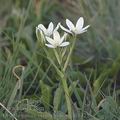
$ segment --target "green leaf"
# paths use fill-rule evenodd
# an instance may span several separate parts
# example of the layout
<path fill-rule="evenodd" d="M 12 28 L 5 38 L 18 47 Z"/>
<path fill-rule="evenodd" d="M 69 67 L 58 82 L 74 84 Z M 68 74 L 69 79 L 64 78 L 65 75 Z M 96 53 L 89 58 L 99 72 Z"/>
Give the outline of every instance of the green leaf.
<path fill-rule="evenodd" d="M 108 72 L 102 72 L 104 73 L 100 73 L 102 74 L 95 80 L 93 84 L 94 90 L 95 91 L 93 91 L 96 96 L 98 92 L 104 85 L 105 87 L 105 83 L 109 81 L 106 81 L 106 79 L 108 76 Z"/>
<path fill-rule="evenodd" d="M 52 92 L 51 94 L 52 90 L 51 87 L 47 85 L 42 81 L 40 81 L 41 95 L 42 93 L 41 97 L 41 101 L 42 99 L 43 104 L 47 110 L 48 108 L 49 110 L 49 105 L 51 101 L 52 96 Z"/>
<path fill-rule="evenodd" d="M 27 112 L 32 115 L 36 117 L 42 118 L 39 120 L 44 120 L 42 119 L 47 120 L 53 120 L 53 117 L 50 113 L 46 112 L 39 112 L 36 110 L 32 109 L 28 109 Z"/>
<path fill-rule="evenodd" d="M 72 95 L 79 81 L 74 81 L 74 83 L 73 81 L 69 87 L 69 91 L 70 95 Z"/>
<path fill-rule="evenodd" d="M 61 100 L 63 96 L 63 90 L 61 86 L 59 86 L 55 92 L 53 103 L 54 107 L 54 110 L 58 111 L 61 101 Z"/>
<path fill-rule="evenodd" d="M 9 100 L 8 103 L 7 108 L 10 109 L 10 108 L 14 102 L 14 100 L 16 96 L 17 92 L 19 88 L 19 82 L 18 80 L 13 90 Z"/>

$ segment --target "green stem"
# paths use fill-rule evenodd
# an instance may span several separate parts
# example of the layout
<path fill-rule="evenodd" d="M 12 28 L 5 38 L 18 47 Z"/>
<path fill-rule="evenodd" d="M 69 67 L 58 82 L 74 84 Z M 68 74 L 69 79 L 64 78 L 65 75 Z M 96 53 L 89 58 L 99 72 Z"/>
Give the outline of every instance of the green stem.
<path fill-rule="evenodd" d="M 71 45 L 70 51 L 68 55 L 67 59 L 64 65 L 63 71 L 65 72 L 67 67 L 69 63 L 70 58 L 72 54 L 76 41 L 76 37 L 75 35 L 73 42 L 72 47 Z"/>
<path fill-rule="evenodd" d="M 65 94 L 66 104 L 67 102 L 68 115 L 70 119 L 71 120 L 72 120 L 72 110 L 70 98 L 69 91 L 66 78 L 65 77 L 65 71 L 63 71 L 59 70 L 59 69 L 55 64 L 49 55 L 46 49 L 44 47 L 44 51 L 46 52 L 48 58 L 52 64 L 55 68 L 58 74 L 61 78 L 61 79 L 63 86 Z M 55 53 L 59 63 L 61 64 L 60 59 L 60 57 L 58 53 L 56 53 L 58 52 L 54 50 Z M 73 47 L 74 47 L 74 46 L 73 45 Z M 71 54 L 70 53 L 70 55 L 71 55 Z M 68 62 L 69 62 L 69 61 L 68 60 Z M 66 65 L 66 67 L 67 67 L 67 66 Z"/>
<path fill-rule="evenodd" d="M 57 60 L 59 64 L 60 65 L 61 65 L 61 61 L 57 51 L 58 50 L 54 49 L 54 52 Z"/>
<path fill-rule="evenodd" d="M 56 70 L 58 74 L 58 75 L 63 77 L 64 75 L 63 74 L 55 64 L 54 62 L 45 48 L 43 48 L 47 56 L 48 61 L 49 60 Z"/>
<path fill-rule="evenodd" d="M 65 48 L 62 49 L 64 49 L 61 56 L 61 60 L 63 58 L 66 52 L 67 48 L 66 46 Z"/>

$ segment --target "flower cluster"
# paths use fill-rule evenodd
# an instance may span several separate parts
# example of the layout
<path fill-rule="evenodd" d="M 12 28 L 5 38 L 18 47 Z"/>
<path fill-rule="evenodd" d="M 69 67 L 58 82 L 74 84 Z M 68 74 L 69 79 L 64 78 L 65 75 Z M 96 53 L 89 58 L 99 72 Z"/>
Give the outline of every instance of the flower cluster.
<path fill-rule="evenodd" d="M 45 45 L 50 48 L 63 47 L 70 45 L 68 44 L 70 43 L 65 41 L 66 39 L 67 33 L 74 35 L 76 35 L 86 32 L 88 27 L 90 26 L 88 24 L 86 27 L 82 27 L 84 26 L 84 21 L 83 17 L 80 17 L 76 23 L 76 25 L 75 25 L 68 19 L 66 19 L 66 24 L 68 28 L 65 28 L 65 27 L 60 24 L 62 23 L 58 23 L 56 27 L 54 27 L 54 25 L 51 21 L 50 24 L 49 23 L 48 28 L 44 28 L 46 27 L 42 24 L 40 24 L 36 27 L 36 31 L 41 33 L 39 34 L 42 34 L 43 32 L 46 42 L 45 40 Z M 64 35 L 61 37 L 58 31 L 59 27 L 60 28 L 64 31 L 65 31 Z M 50 37 L 53 36 L 52 38 Z M 47 42 L 49 43 L 46 43 Z"/>

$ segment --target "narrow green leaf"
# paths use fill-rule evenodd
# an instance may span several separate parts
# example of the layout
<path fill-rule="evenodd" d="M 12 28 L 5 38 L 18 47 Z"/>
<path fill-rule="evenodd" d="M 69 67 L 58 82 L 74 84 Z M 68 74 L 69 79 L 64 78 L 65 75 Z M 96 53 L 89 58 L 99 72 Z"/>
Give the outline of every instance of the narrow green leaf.
<path fill-rule="evenodd" d="M 47 85 L 42 81 L 40 81 L 41 95 L 42 93 L 41 98 L 41 99 L 46 109 L 49 109 L 49 105 L 51 101 L 52 96 L 52 92 L 51 94 L 52 90 L 51 87 Z"/>
<path fill-rule="evenodd" d="M 58 111 L 61 101 L 61 100 L 63 96 L 62 97 L 63 93 L 63 90 L 61 86 L 59 86 L 55 92 L 53 103 L 54 107 L 54 110 Z"/>

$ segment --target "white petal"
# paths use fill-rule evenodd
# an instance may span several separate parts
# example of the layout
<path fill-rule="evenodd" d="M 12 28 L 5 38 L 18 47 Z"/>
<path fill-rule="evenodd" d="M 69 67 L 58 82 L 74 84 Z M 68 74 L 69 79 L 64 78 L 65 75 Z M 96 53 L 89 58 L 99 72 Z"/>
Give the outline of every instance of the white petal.
<path fill-rule="evenodd" d="M 69 42 L 64 42 L 59 46 L 62 47 L 69 45 Z"/>
<path fill-rule="evenodd" d="M 51 21 L 50 23 L 47 30 L 50 37 L 51 34 L 52 35 L 54 27 L 53 23 Z"/>
<path fill-rule="evenodd" d="M 64 27 L 60 24 L 60 28 L 66 32 L 72 34 L 72 32 Z"/>
<path fill-rule="evenodd" d="M 83 17 L 80 17 L 77 22 L 76 24 L 76 28 L 77 30 L 81 30 L 82 29 L 84 24 L 84 20 Z"/>
<path fill-rule="evenodd" d="M 66 23 L 68 27 L 70 30 L 74 30 L 75 28 L 74 24 L 68 19 L 66 19 Z"/>
<path fill-rule="evenodd" d="M 39 34 L 39 30 L 37 26 L 36 29 L 36 35 L 37 39 L 39 39 L 39 35 L 37 34 Z"/>
<path fill-rule="evenodd" d="M 87 30 L 82 30 L 75 33 L 77 34 L 81 34 L 85 32 L 87 32 Z"/>
<path fill-rule="evenodd" d="M 46 33 L 47 29 L 43 26 L 45 25 L 39 24 L 38 27 L 38 29 L 42 30 L 46 35 Z"/>
<path fill-rule="evenodd" d="M 58 31 L 56 31 L 53 33 L 53 37 L 55 41 L 59 42 L 60 40 L 60 35 Z"/>
<path fill-rule="evenodd" d="M 49 43 L 53 45 L 55 42 L 54 40 L 49 37 L 46 37 L 46 39 Z"/>
<path fill-rule="evenodd" d="M 57 31 L 59 29 L 60 25 L 60 24 L 59 22 L 54 30 L 55 31 Z"/>
<path fill-rule="evenodd" d="M 85 31 L 81 31 L 81 33 L 87 32 L 87 30 L 83 30 Z"/>
<path fill-rule="evenodd" d="M 45 44 L 47 47 L 51 48 L 55 48 L 55 47 L 49 44 Z"/>
<path fill-rule="evenodd" d="M 82 29 L 83 31 L 90 27 L 90 25 L 87 26 Z"/>
<path fill-rule="evenodd" d="M 76 34 L 81 34 L 87 31 L 87 27 L 88 28 L 91 26 L 89 25 L 83 28 L 79 31 L 77 29 Z"/>
<path fill-rule="evenodd" d="M 59 44 L 61 44 L 66 38 L 68 34 L 67 33 L 63 33 L 65 34 L 61 37 Z"/>
<path fill-rule="evenodd" d="M 43 31 L 40 31 L 41 38 L 42 38 L 45 43 L 45 37 Z"/>

